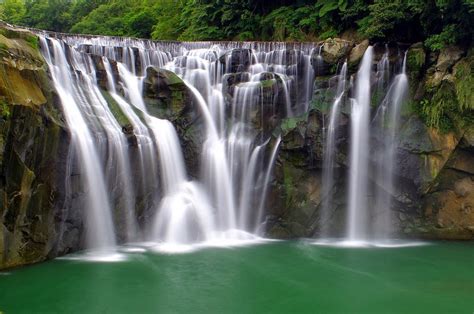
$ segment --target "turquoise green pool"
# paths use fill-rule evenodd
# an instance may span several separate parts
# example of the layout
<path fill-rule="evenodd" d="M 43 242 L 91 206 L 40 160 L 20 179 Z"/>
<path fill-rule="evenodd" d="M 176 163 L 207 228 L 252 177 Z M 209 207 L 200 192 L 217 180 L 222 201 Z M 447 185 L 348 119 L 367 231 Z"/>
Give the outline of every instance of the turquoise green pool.
<path fill-rule="evenodd" d="M 26 313 L 467 313 L 474 314 L 474 243 L 438 243 L 422 246 L 395 248 L 353 248 L 331 247 L 312 245 L 306 242 L 272 242 L 253 246 L 230 248 L 208 248 L 185 254 L 167 254 L 145 251 L 126 254 L 126 259 L 119 262 L 95 262 L 70 259 L 58 259 L 36 265 L 0 273 L 0 312 L 5 314 Z"/>

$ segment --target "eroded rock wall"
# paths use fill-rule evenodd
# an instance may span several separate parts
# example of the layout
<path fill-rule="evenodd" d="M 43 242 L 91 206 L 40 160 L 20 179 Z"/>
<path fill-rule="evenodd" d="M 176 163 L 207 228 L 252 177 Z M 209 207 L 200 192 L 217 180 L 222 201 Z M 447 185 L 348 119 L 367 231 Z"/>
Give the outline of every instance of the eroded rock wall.
<path fill-rule="evenodd" d="M 29 32 L 12 29 L 6 26 L 0 28 L 0 187 L 0 268 L 16 266 L 40 261 L 66 252 L 71 249 L 78 247 L 79 228 L 63 209 L 66 199 L 64 177 L 69 148 L 69 136 L 61 113 L 56 105 L 58 100 L 50 83 L 45 64 L 38 47 L 38 38 Z"/>

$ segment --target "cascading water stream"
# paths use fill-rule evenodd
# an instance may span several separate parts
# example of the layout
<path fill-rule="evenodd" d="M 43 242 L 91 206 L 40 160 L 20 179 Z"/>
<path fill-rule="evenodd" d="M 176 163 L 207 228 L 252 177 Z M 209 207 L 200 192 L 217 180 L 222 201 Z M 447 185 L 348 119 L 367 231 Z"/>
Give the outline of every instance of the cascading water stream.
<path fill-rule="evenodd" d="M 164 43 L 140 40 L 101 37 L 61 36 L 61 39 L 42 37 L 42 46 L 71 131 L 72 141 L 82 170 L 81 175 L 87 198 L 86 224 L 90 247 L 111 247 L 115 245 L 114 224 L 121 220 L 119 242 L 144 239 L 143 229 L 151 228 L 147 239 L 173 245 L 191 244 L 204 242 L 253 239 L 259 231 L 265 218 L 265 200 L 281 138 L 273 140 L 267 116 L 278 119 L 302 113 L 308 109 L 314 75 L 311 63 L 313 45 L 293 44 L 290 48 L 284 43 Z M 179 138 L 171 122 L 150 116 L 142 94 L 143 84 L 149 65 L 168 69 L 180 76 L 186 84 L 205 127 L 201 156 L 201 172 L 196 180 L 190 180 L 187 174 Z M 241 76 L 231 87 L 228 79 Z M 235 68 L 234 52 L 240 57 Z M 119 124 L 117 114 L 127 121 Z M 152 223 L 143 219 L 153 215 Z M 125 227 L 127 236 L 122 236 Z"/>
<path fill-rule="evenodd" d="M 281 138 L 273 138 L 274 121 L 308 112 L 313 92 L 314 76 L 323 74 L 322 46 L 310 44 L 258 43 L 182 43 L 99 37 L 66 36 L 56 39 L 42 36 L 42 48 L 63 106 L 64 114 L 71 131 L 72 149 L 77 155 L 73 159 L 79 166 L 87 209 L 86 219 L 89 247 L 114 247 L 116 239 L 114 224 L 120 229 L 118 241 L 152 240 L 173 246 L 220 241 L 251 239 L 261 231 L 265 217 L 265 202 Z M 369 47 L 364 55 L 354 83 L 347 88 L 347 63 L 341 68 L 324 138 L 322 199 L 320 217 L 320 236 L 333 236 L 325 222 L 332 219 L 333 199 L 331 192 L 338 176 L 335 169 L 337 129 L 347 90 L 354 88 L 351 113 L 347 239 L 352 242 L 368 241 L 371 237 L 386 238 L 392 233 L 390 212 L 391 196 L 395 194 L 394 181 L 396 147 L 395 143 L 401 108 L 407 92 L 407 79 L 404 60 L 402 71 L 390 82 L 389 48 L 377 64 L 377 73 L 372 73 L 374 47 Z M 192 98 L 193 119 L 197 118 L 204 129 L 200 160 L 200 172 L 195 180 L 188 177 L 180 140 L 171 121 L 156 118 L 148 113 L 149 105 L 142 96 L 145 77 L 150 66 L 172 71 L 183 80 Z M 381 128 L 384 145 L 375 156 L 376 169 L 370 174 L 370 130 L 376 125 Z M 385 94 L 372 125 L 370 121 L 371 98 L 378 99 Z M 375 202 L 369 206 L 369 176 L 381 187 L 375 191 Z M 128 122 L 124 127 L 111 107 L 111 100 Z M 106 73 L 106 88 L 99 78 Z M 374 206 L 376 211 L 374 220 L 369 212 Z"/>
<path fill-rule="evenodd" d="M 392 222 L 391 207 L 392 195 L 397 195 L 394 186 L 394 174 L 396 171 L 396 136 L 400 123 L 400 116 L 401 108 L 407 98 L 408 88 L 408 78 L 406 74 L 406 52 L 403 61 L 401 74 L 396 75 L 381 105 L 383 111 L 389 113 L 387 122 L 384 115 L 382 120 L 383 130 L 382 136 L 384 143 L 383 150 L 378 158 L 377 177 L 377 181 L 381 188 L 377 190 L 375 197 L 375 206 L 377 213 L 374 224 L 374 236 L 378 239 L 387 239 L 391 237 L 393 232 Z"/>
<path fill-rule="evenodd" d="M 329 232 L 328 227 L 328 221 L 330 217 L 330 213 L 332 206 L 333 196 L 331 193 L 334 187 L 335 181 L 335 176 L 336 140 L 336 135 L 337 127 L 339 122 L 340 108 L 344 101 L 344 97 L 346 88 L 347 72 L 347 62 L 344 62 L 340 72 L 334 100 L 329 115 L 329 122 L 326 134 L 326 140 L 324 149 L 323 164 L 323 181 L 322 196 L 323 198 L 320 217 L 320 237 L 324 238 L 327 237 Z"/>
<path fill-rule="evenodd" d="M 348 241 L 362 241 L 367 240 L 368 234 L 368 194 L 369 148 L 369 134 L 371 87 L 371 74 L 373 54 L 373 47 L 369 46 L 364 54 L 360 67 L 357 73 L 355 88 L 355 98 L 351 99 L 352 104 L 351 115 L 350 153 L 349 176 L 348 213 L 347 234 Z"/>
<path fill-rule="evenodd" d="M 86 121 L 87 113 L 82 110 L 80 103 L 85 101 L 79 90 L 79 86 L 83 87 L 78 77 L 73 76 L 69 68 L 75 66 L 69 64 L 64 49 L 59 41 L 53 39 L 49 39 L 49 43 L 44 37 L 40 37 L 41 43 L 42 51 L 51 73 L 52 79 L 61 101 L 63 111 L 69 126 L 75 126 L 71 128 L 71 141 L 78 155 L 79 165 L 83 170 L 84 174 L 84 188 L 86 199 L 86 205 L 88 211 L 86 223 L 88 243 L 89 247 L 100 249 L 109 249 L 115 245 L 114 227 L 112 221 L 111 209 L 108 197 L 107 189 L 98 151 L 95 148 L 95 140 Z"/>

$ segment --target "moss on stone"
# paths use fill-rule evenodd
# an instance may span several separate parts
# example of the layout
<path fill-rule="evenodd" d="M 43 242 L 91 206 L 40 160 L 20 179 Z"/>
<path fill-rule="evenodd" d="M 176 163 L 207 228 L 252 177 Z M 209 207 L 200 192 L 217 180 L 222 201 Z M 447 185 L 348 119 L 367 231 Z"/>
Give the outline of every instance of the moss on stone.
<path fill-rule="evenodd" d="M 420 104 L 422 117 L 428 126 L 437 128 L 446 133 L 455 128 L 452 120 L 452 115 L 455 115 L 459 107 L 457 102 L 453 84 L 447 81 L 444 81 L 435 93 L 431 100 L 422 100 Z"/>
<path fill-rule="evenodd" d="M 260 81 L 260 83 L 263 89 L 264 88 L 270 88 L 274 86 L 276 83 L 277 85 L 277 80 L 275 79 L 268 79 L 270 80 L 266 80 Z"/>
<path fill-rule="evenodd" d="M 298 125 L 298 123 L 307 121 L 308 117 L 308 115 L 306 114 L 298 117 L 293 117 L 282 119 L 280 127 L 283 134 L 286 134 L 295 129 Z"/>
<path fill-rule="evenodd" d="M 128 118 L 121 109 L 117 102 L 116 102 L 110 94 L 110 93 L 104 90 L 101 90 L 101 92 L 109 107 L 109 108 L 117 121 L 122 128 L 130 125 L 131 124 Z"/>
<path fill-rule="evenodd" d="M 8 119 L 10 116 L 11 115 L 10 108 L 7 102 L 0 100 L 0 117 L 4 119 Z"/>
<path fill-rule="evenodd" d="M 183 80 L 176 74 L 175 73 L 170 71 L 166 71 L 167 77 L 166 76 L 167 82 L 167 83 L 170 87 L 174 85 L 179 85 L 179 88 L 182 89 L 182 85 L 184 84 Z"/>
<path fill-rule="evenodd" d="M 455 85 L 455 89 L 456 95 L 459 105 L 459 110 L 474 109 L 474 91 L 473 93 L 474 85 L 474 55 L 469 58 L 465 58 L 461 60 L 454 66 L 453 71 Z"/>
<path fill-rule="evenodd" d="M 407 61 L 407 67 L 409 72 L 414 72 L 419 73 L 425 64 L 426 54 L 423 48 L 419 47 L 417 48 L 412 48 L 408 50 L 406 63 Z"/>
<path fill-rule="evenodd" d="M 24 39 L 28 44 L 28 45 L 34 49 L 38 50 L 39 48 L 39 38 L 35 35 L 28 35 L 30 36 L 26 36 Z"/>

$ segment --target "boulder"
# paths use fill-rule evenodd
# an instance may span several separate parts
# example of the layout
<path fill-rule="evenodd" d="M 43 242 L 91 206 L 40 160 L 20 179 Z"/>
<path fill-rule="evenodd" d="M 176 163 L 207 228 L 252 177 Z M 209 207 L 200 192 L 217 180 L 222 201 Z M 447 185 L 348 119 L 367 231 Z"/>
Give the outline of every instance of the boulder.
<path fill-rule="evenodd" d="M 337 64 L 342 59 L 347 56 L 352 47 L 352 42 L 345 40 L 337 38 L 331 38 L 324 41 L 322 48 L 322 59 L 328 64 Z"/>
<path fill-rule="evenodd" d="M 146 76 L 143 83 L 143 91 L 145 103 L 150 114 L 162 118 L 174 121 L 184 114 L 192 103 L 192 95 L 184 82 L 173 72 L 163 69 L 159 69 L 155 67 L 148 67 L 146 71 Z"/>
<path fill-rule="evenodd" d="M 366 39 L 360 43 L 355 46 L 351 51 L 349 57 L 348 65 L 352 68 L 357 67 L 361 60 L 365 52 L 369 46 L 369 40 Z"/>
<path fill-rule="evenodd" d="M 147 74 L 144 80 L 143 87 L 143 91 L 145 104 L 149 113 L 157 118 L 170 120 L 174 125 L 180 139 L 187 168 L 192 176 L 197 176 L 199 171 L 199 159 L 204 141 L 206 128 L 201 118 L 202 114 L 194 95 L 181 78 L 174 73 L 170 71 L 153 67 L 148 67 L 146 71 Z"/>
<path fill-rule="evenodd" d="M 447 71 L 459 60 L 460 60 L 464 52 L 460 47 L 455 46 L 451 46 L 445 48 L 440 51 L 437 61 L 436 66 L 436 71 L 441 72 L 443 73 Z"/>

